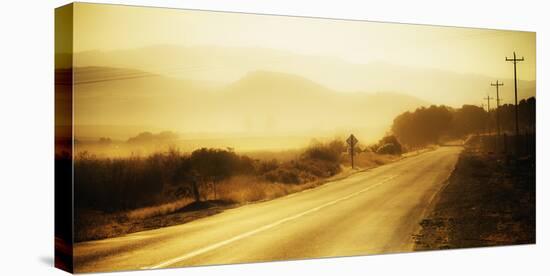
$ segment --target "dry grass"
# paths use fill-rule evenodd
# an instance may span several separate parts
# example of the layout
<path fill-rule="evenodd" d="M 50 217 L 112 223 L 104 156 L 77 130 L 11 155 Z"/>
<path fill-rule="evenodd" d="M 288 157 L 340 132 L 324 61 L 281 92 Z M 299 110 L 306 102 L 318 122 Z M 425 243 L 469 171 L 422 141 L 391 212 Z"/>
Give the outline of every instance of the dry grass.
<path fill-rule="evenodd" d="M 371 168 L 392 162 L 400 158 L 398 155 L 379 154 L 372 152 L 361 152 L 363 153 L 356 154 L 354 160 L 354 164 L 356 168 L 362 169 L 366 169 Z M 350 156 L 347 154 L 342 157 L 342 165 L 347 166 L 351 166 Z"/>
<path fill-rule="evenodd" d="M 248 156 L 251 158 L 260 160 L 261 161 L 270 161 L 274 159 L 278 160 L 280 162 L 284 162 L 296 159 L 303 153 L 303 149 L 288 149 L 290 150 L 266 151 L 268 150 L 262 151 L 259 150 L 255 151 L 249 151 L 241 152 L 241 154 Z"/>
<path fill-rule="evenodd" d="M 193 199 L 186 197 L 166 203 L 124 211 L 112 212 L 91 211 L 84 209 L 77 210 L 77 215 L 75 237 L 76 241 L 82 241 L 107 238 L 140 231 L 185 223 L 203 217 L 218 213 L 229 207 L 260 201 L 269 200 L 315 187 L 331 181 L 348 176 L 358 171 L 350 168 L 349 156 L 345 155 L 340 158 L 341 169 L 339 173 L 316 177 L 293 184 L 269 181 L 260 175 L 236 175 L 217 183 L 215 195 L 213 189 L 205 187 L 201 189 L 201 193 L 208 201 L 198 205 L 193 203 Z M 364 152 L 356 155 L 355 162 L 358 169 L 365 169 L 374 167 L 394 161 L 401 157 L 394 155 L 384 155 L 371 152 Z M 329 170 L 318 161 L 314 162 L 308 161 L 309 165 L 321 171 Z M 167 194 L 174 194 L 168 190 Z"/>
<path fill-rule="evenodd" d="M 324 183 L 319 181 L 296 185 L 291 185 L 280 183 L 273 183 L 259 180 L 251 176 L 236 176 L 217 184 L 217 194 L 222 195 L 215 199 L 213 191 L 208 191 L 206 196 L 209 200 L 195 210 L 188 208 L 194 201 L 188 197 L 169 203 L 127 211 L 113 213 L 85 210 L 77 210 L 77 225 L 75 233 L 76 242 L 91 240 L 103 239 L 140 231 L 180 224 L 204 217 L 219 213 L 229 206 L 236 206 L 253 202 L 272 199 L 318 186 Z"/>
<path fill-rule="evenodd" d="M 247 203 L 264 200 L 269 200 L 314 187 L 321 183 L 318 181 L 310 182 L 302 184 L 293 185 L 263 181 L 250 176 L 237 176 L 221 183 L 219 186 L 220 199 L 238 203 Z"/>
<path fill-rule="evenodd" d="M 192 198 L 183 198 L 173 202 L 162 204 L 157 206 L 153 206 L 135 209 L 124 213 L 125 216 L 129 219 L 144 219 L 157 216 L 169 214 L 173 213 L 179 210 L 193 202 Z"/>
<path fill-rule="evenodd" d="M 272 199 L 287 194 L 286 187 L 291 185 L 288 185 L 263 181 L 251 176 L 236 176 L 219 184 L 219 193 L 222 199 L 240 203 L 246 203 L 255 201 Z"/>

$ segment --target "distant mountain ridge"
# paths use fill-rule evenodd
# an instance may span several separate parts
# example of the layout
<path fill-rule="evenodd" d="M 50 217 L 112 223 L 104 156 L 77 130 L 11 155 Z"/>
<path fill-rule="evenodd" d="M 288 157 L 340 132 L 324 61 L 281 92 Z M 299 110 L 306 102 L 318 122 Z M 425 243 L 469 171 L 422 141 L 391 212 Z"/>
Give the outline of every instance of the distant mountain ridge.
<path fill-rule="evenodd" d="M 137 78 L 154 77 L 159 75 L 152 73 L 134 69 L 120 68 L 109 67 L 91 66 L 85 67 L 76 67 L 74 71 L 75 84 L 81 84 L 98 82 L 113 81 L 117 80 Z"/>
<path fill-rule="evenodd" d="M 337 91 L 366 91 L 370 93 L 389 91 L 395 91 L 401 94 L 406 94 L 435 103 L 459 107 L 464 104 L 481 104 L 483 97 L 489 93 L 494 96 L 494 88 L 488 85 L 497 78 L 474 74 L 464 74 L 428 68 L 412 68 L 379 62 L 364 64 L 354 64 L 337 58 L 301 55 L 295 53 L 271 49 L 199 46 L 159 45 L 144 48 L 124 50 L 83 52 L 75 54 L 75 65 L 80 66 L 99 66 L 133 68 L 161 75 L 185 79 L 208 81 L 216 80 L 225 85 L 233 83 L 252 72 L 259 71 L 284 72 L 294 75 L 301 76 L 321 85 Z M 535 96 L 536 86 L 535 81 L 520 81 L 518 83 L 518 95 L 520 99 Z M 511 102 L 513 98 L 513 89 L 512 68 L 509 75 L 498 79 L 506 84 L 500 89 L 505 102 Z"/>
<path fill-rule="evenodd" d="M 101 135 L 93 133 L 93 125 L 132 126 L 154 126 L 156 130 L 160 129 L 177 131 L 181 133 L 202 132 L 242 133 L 248 135 L 273 135 L 299 133 L 331 133 L 356 131 L 372 138 L 381 136 L 388 128 L 395 116 L 407 110 L 411 110 L 430 103 L 408 95 L 393 93 L 345 93 L 332 90 L 306 78 L 286 73 L 273 72 L 264 70 L 251 72 L 235 82 L 219 88 L 206 88 L 192 81 L 166 77 L 137 70 L 130 70 L 94 67 L 94 70 L 77 68 L 76 80 L 78 84 L 75 89 L 75 116 L 78 124 L 87 126 L 81 133 L 77 133 L 77 137 L 108 136 L 108 131 L 103 127 Z M 146 75 L 146 78 L 121 78 L 134 75 Z M 137 134 L 128 132 L 127 137 Z M 103 76 L 104 82 L 96 77 Z"/>

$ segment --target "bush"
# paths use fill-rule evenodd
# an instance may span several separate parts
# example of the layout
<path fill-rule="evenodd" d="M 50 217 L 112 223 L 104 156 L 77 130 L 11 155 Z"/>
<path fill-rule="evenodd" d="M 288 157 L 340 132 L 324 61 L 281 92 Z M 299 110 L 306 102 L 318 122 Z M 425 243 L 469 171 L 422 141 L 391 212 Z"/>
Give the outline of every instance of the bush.
<path fill-rule="evenodd" d="M 276 161 L 262 162 L 259 169 L 260 174 L 265 181 L 276 182 L 288 184 L 301 184 L 332 176 L 340 172 L 340 164 L 342 151 L 345 149 L 343 142 L 336 140 L 327 144 L 321 144 L 319 143 L 308 148 L 304 152 L 298 159 L 278 164 Z"/>
<path fill-rule="evenodd" d="M 326 161 L 335 163 L 340 161 L 341 154 L 346 148 L 342 141 L 335 140 L 327 144 L 319 144 L 309 147 L 305 152 L 302 157 L 306 159 L 314 159 Z"/>
<path fill-rule="evenodd" d="M 77 155 L 74 162 L 76 207 L 93 209 L 105 211 L 114 211 L 138 208 L 169 202 L 184 197 L 195 197 L 195 192 L 199 192 L 206 185 L 216 183 L 238 174 L 255 174 L 255 162 L 247 156 L 239 156 L 232 151 L 213 149 L 200 149 L 187 156 L 174 149 L 167 152 L 153 154 L 147 157 L 111 158 L 99 158 L 86 152 Z"/>
<path fill-rule="evenodd" d="M 391 143 L 388 143 L 381 146 L 377 149 L 376 153 L 381 154 L 389 154 L 396 155 L 401 153 L 401 149 L 396 145 Z"/>
<path fill-rule="evenodd" d="M 309 148 L 295 160 L 280 163 L 274 159 L 270 161 L 258 161 L 245 156 L 241 156 L 230 150 L 201 148 L 189 154 L 184 154 L 174 149 L 164 152 L 152 154 L 146 157 L 110 158 L 99 158 L 86 152 L 79 153 L 74 162 L 76 209 L 91 209 L 112 212 L 132 209 L 167 203 L 184 198 L 192 198 L 199 200 L 206 198 L 205 194 L 213 191 L 217 195 L 216 184 L 236 176 L 249 176 L 262 180 L 287 184 L 301 184 L 332 176 L 340 172 L 340 161 L 342 152 L 345 147 L 341 141 L 334 141 L 327 144 L 319 144 Z"/>
<path fill-rule="evenodd" d="M 390 135 L 383 137 L 378 143 L 378 144 L 374 146 L 374 150 L 376 153 L 383 154 L 388 154 L 397 155 L 401 154 L 403 150 L 401 145 L 397 139 L 394 135 Z"/>

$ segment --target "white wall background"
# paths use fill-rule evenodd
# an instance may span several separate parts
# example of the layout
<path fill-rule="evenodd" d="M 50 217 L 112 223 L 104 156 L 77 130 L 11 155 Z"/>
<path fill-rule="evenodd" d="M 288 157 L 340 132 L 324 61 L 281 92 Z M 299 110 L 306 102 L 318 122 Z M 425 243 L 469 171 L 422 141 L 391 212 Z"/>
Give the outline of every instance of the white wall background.
<path fill-rule="evenodd" d="M 346 275 L 387 274 L 458 275 L 472 274 L 509 275 L 541 275 L 549 272 L 550 240 L 548 208 L 549 190 L 546 186 L 550 178 L 545 170 L 550 152 L 548 147 L 549 133 L 546 120 L 550 119 L 547 91 L 550 76 L 548 55 L 550 30 L 549 8 L 545 1 L 464 0 L 446 1 L 431 0 L 397 1 L 349 1 L 345 0 L 319 1 L 292 0 L 232 1 L 199 0 L 187 1 L 181 0 L 165 1 L 128 0 L 124 1 L 90 1 L 98 2 L 243 12 L 381 21 L 537 31 L 537 118 L 538 122 L 537 211 L 537 244 L 532 246 L 519 246 L 360 257 L 208 267 L 159 270 L 139 273 L 145 275 L 274 275 Z M 0 13 L 0 192 L 0 275 L 60 275 L 64 273 L 53 268 L 53 126 L 54 122 L 53 103 L 53 9 L 70 1 L 3 1 Z M 117 275 L 128 275 L 136 272 L 126 272 Z"/>

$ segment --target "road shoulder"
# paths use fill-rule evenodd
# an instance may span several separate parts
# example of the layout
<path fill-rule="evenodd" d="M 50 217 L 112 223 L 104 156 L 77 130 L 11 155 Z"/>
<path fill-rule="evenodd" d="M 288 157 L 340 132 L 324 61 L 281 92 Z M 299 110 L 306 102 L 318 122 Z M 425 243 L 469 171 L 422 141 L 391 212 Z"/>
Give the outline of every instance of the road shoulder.
<path fill-rule="evenodd" d="M 528 159 L 518 162 L 518 167 L 485 152 L 463 151 L 460 156 L 455 170 L 449 179 L 449 182 L 436 197 L 433 207 L 425 219 L 420 222 L 421 229 L 414 237 L 415 243 L 414 250 L 418 251 L 425 250 L 525 244 L 535 243 L 535 180 L 534 159 Z"/>

